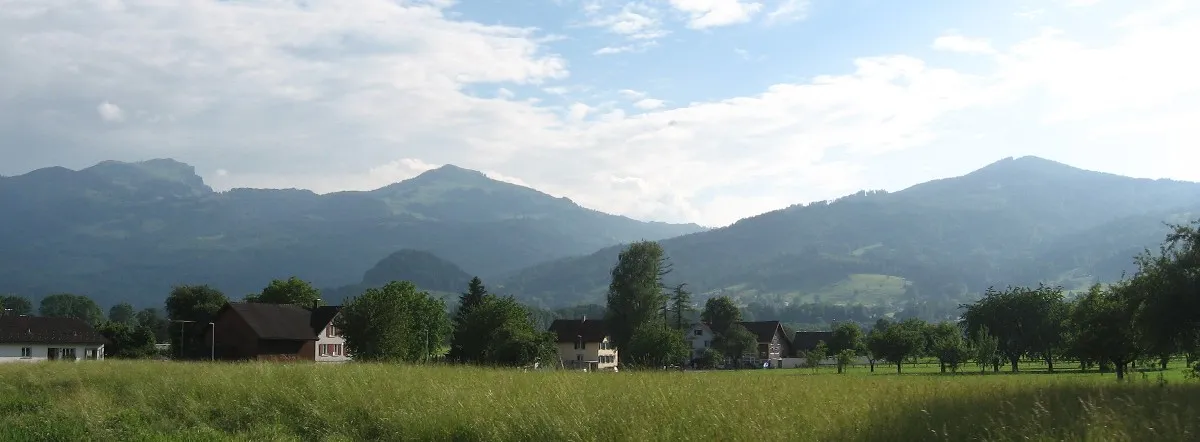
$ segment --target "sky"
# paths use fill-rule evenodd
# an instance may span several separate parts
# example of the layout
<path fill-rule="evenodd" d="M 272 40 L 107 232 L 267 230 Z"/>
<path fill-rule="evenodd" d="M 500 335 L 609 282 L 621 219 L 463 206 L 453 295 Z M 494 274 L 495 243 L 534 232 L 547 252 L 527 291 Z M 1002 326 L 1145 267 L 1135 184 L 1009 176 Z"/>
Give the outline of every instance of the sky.
<path fill-rule="evenodd" d="M 447 163 L 482 171 L 496 179 L 526 185 L 590 208 L 640 219 L 722 226 L 762 212 L 870 189 L 896 190 L 932 179 L 961 175 L 1005 157 L 1035 155 L 1080 167 L 1132 176 L 1200 181 L 1200 99 L 1200 2 L 1181 0 L 642 0 L 171 0 L 0 0 L 0 175 L 14 175 L 53 165 L 79 169 L 106 160 L 173 158 L 190 164 L 218 191 L 238 187 L 301 188 L 324 192 L 375 189 Z"/>

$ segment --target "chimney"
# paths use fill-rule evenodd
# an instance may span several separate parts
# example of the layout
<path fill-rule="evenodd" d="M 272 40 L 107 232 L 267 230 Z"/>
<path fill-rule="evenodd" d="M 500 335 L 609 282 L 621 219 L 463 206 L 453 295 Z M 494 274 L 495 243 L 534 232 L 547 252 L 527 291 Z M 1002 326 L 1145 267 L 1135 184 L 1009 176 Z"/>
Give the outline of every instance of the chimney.
<path fill-rule="evenodd" d="M 313 300 L 312 305 L 312 310 L 316 310 L 318 308 L 320 300 L 321 299 L 317 298 Z"/>
<path fill-rule="evenodd" d="M 580 322 L 585 322 L 587 321 L 587 317 L 586 314 L 582 316 L 582 321 Z"/>

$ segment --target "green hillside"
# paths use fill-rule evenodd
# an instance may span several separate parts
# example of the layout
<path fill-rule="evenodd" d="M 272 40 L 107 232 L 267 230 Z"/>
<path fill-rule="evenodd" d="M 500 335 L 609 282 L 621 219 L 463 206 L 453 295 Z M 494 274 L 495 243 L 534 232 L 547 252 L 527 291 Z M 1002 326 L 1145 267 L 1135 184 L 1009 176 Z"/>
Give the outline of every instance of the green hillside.
<path fill-rule="evenodd" d="M 588 253 L 607 246 L 644 238 L 659 239 L 702 230 L 699 226 L 641 222 L 580 207 L 567 199 L 549 196 L 535 190 L 489 179 L 481 173 L 448 165 L 374 191 L 320 195 L 304 190 L 237 189 L 214 193 L 188 165 L 170 160 L 155 160 L 139 163 L 105 162 L 80 171 L 52 167 L 0 180 L 0 213 L 4 218 L 4 229 L 0 229 L 0 293 L 15 293 L 35 298 L 58 292 L 85 294 L 105 305 L 121 301 L 157 306 L 173 284 L 208 283 L 228 293 L 254 293 L 272 279 L 298 275 L 324 288 L 358 283 L 364 270 L 400 249 L 425 250 L 481 276 L 502 274 L 548 260 Z"/>
<path fill-rule="evenodd" d="M 1164 221 L 1183 221 L 1200 213 L 1200 183 L 1137 179 L 1079 169 L 1037 157 L 1008 158 L 961 177 L 932 181 L 894 193 L 865 191 L 836 200 L 794 206 L 745 219 L 730 226 L 661 241 L 675 266 L 668 283 L 686 282 L 699 293 L 731 295 L 749 302 L 823 302 L 899 306 L 915 301 L 955 304 L 994 285 L 1025 284 L 1047 281 L 1071 287 L 1116 279 L 1132 268 L 1131 256 L 1143 248 L 1159 244 L 1167 230 Z M 547 305 L 567 305 L 596 301 L 604 293 L 609 269 L 615 261 L 619 245 L 584 256 L 556 260 L 509 274 L 502 287 Z"/>

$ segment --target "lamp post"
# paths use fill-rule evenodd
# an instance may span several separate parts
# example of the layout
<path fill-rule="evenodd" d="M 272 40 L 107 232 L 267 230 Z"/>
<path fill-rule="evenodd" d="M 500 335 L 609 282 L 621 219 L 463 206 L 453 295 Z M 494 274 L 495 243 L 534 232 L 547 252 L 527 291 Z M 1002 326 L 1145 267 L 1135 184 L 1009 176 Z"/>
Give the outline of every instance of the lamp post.
<path fill-rule="evenodd" d="M 181 328 L 179 343 L 179 357 L 182 359 L 184 356 L 183 350 L 184 346 L 184 327 L 186 323 L 192 323 L 197 321 L 189 320 L 171 320 L 172 322 L 176 322 L 180 323 Z"/>
<path fill-rule="evenodd" d="M 215 361 L 215 322 L 210 322 L 209 324 L 211 328 L 211 340 L 210 357 L 210 361 Z"/>

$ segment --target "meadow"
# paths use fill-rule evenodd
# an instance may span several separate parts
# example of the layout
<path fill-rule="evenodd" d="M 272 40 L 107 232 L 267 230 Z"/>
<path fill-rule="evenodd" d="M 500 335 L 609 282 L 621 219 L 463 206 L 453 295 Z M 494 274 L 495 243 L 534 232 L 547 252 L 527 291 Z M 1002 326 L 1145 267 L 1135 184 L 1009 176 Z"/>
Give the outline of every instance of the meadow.
<path fill-rule="evenodd" d="M 881 366 L 874 375 L 859 367 L 841 376 L 830 370 L 789 369 L 712 372 L 628 372 L 616 373 L 544 372 L 436 366 L 188 363 L 107 361 L 94 363 L 6 364 L 0 367 L 0 440 L 324 440 L 569 441 L 660 440 L 697 441 L 781 440 L 798 441 L 1067 440 L 1090 441 L 1197 440 L 1200 436 L 1200 383 L 1177 376 L 1135 376 L 1120 384 L 1112 376 L 1092 373 L 937 375 L 921 369 L 897 376 Z"/>

